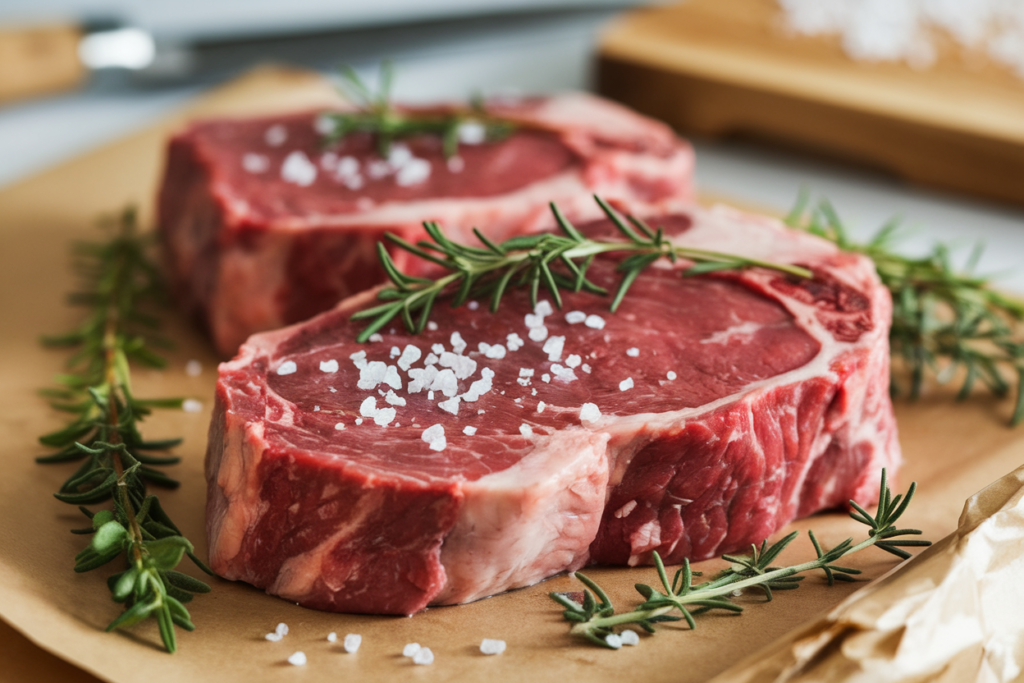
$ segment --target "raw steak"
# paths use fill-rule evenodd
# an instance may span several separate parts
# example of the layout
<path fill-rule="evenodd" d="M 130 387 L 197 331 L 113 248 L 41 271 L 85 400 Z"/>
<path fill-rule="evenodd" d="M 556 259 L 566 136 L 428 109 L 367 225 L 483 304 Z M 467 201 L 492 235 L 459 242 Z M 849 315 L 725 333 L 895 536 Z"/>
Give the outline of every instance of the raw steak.
<path fill-rule="evenodd" d="M 499 142 L 478 142 L 480 128 L 465 128 L 457 159 L 444 160 L 439 137 L 425 135 L 394 145 L 387 161 L 378 157 L 374 139 L 368 134 L 349 134 L 338 147 L 325 150 L 314 112 L 272 118 L 217 120 L 196 123 L 171 140 L 159 202 L 159 224 L 163 250 L 176 298 L 207 329 L 218 351 L 229 358 L 250 334 L 301 321 L 384 279 L 375 246 L 386 230 L 414 241 L 423 236 L 422 220 L 438 220 L 457 240 L 471 239 L 474 225 L 496 240 L 553 227 L 546 203 L 555 200 L 572 219 L 584 220 L 598 216 L 590 194 L 651 204 L 691 195 L 693 150 L 663 125 L 588 94 L 489 105 L 490 112 L 522 123 L 515 134 Z M 422 270 L 426 261 L 411 262 L 401 253 L 399 267 Z"/>
<path fill-rule="evenodd" d="M 763 269 L 686 278 L 667 265 L 649 268 L 638 278 L 618 314 L 607 312 L 608 298 L 570 293 L 559 311 L 542 302 L 532 311 L 526 291 L 509 291 L 496 315 L 483 306 L 435 307 L 436 324 L 419 337 L 397 326 L 367 345 L 353 342 L 363 325 L 348 318 L 373 300 L 373 292 L 358 295 L 304 324 L 251 337 L 233 361 L 221 365 L 207 459 L 209 537 L 212 568 L 225 578 L 242 580 L 309 607 L 347 612 L 409 614 L 430 605 L 467 602 L 591 563 L 619 565 L 650 564 L 655 549 L 670 562 L 704 559 L 760 541 L 792 519 L 855 500 L 874 503 L 881 467 L 896 468 L 900 456 L 889 395 L 887 334 L 892 304 L 867 258 L 839 252 L 828 242 L 725 208 L 686 207 L 649 220 L 681 244 L 808 266 L 816 276 L 807 281 Z M 615 260 L 597 260 L 590 271 L 595 282 L 613 284 Z M 590 235 L 610 232 L 607 221 L 585 226 Z"/>

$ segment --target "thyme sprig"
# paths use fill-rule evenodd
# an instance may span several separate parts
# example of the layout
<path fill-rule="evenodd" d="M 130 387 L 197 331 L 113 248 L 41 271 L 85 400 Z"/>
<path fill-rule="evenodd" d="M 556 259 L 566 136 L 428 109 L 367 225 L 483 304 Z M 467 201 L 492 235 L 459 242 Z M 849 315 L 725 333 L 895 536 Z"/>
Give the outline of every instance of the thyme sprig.
<path fill-rule="evenodd" d="M 83 289 L 71 295 L 70 303 L 88 308 L 88 316 L 76 330 L 65 335 L 43 338 L 45 345 L 77 349 L 68 362 L 68 372 L 57 377 L 60 388 L 43 390 L 53 408 L 72 415 L 69 425 L 39 438 L 42 444 L 57 451 L 36 461 L 45 464 L 82 462 L 54 496 L 62 502 L 76 505 L 92 524 L 73 533 L 93 535 L 88 546 L 75 556 L 75 572 L 87 572 L 121 558 L 126 569 L 107 578 L 113 601 L 125 604 L 125 609 L 106 629 L 126 628 L 148 617 L 156 618 L 164 645 L 169 652 L 176 651 L 175 625 L 190 631 L 195 629 L 184 603 L 211 589 L 204 583 L 174 570 L 186 553 L 205 572 L 211 572 L 194 554 L 193 547 L 163 509 L 157 497 L 147 492 L 147 484 L 171 488 L 179 484 L 159 468 L 177 463 L 179 458 L 167 454 L 181 439 L 146 440 L 139 431 L 139 422 L 155 408 L 181 407 L 182 399 L 138 399 L 131 388 L 130 362 L 157 369 L 165 366 L 165 359 L 150 348 L 167 345 L 155 332 L 158 321 L 144 310 L 160 297 L 159 273 L 147 254 L 147 239 L 137 233 L 135 212 L 129 208 L 107 225 L 116 231 L 107 243 L 77 245 L 74 254 Z M 112 508 L 93 512 L 87 506 L 109 501 Z"/>
<path fill-rule="evenodd" d="M 974 273 L 982 252 L 982 245 L 976 245 L 961 272 L 953 265 L 951 251 L 947 245 L 937 243 L 926 257 L 912 258 L 895 253 L 894 245 L 900 236 L 900 222 L 894 219 L 881 228 L 871 240 L 864 244 L 853 242 L 830 202 L 823 200 L 812 206 L 806 193 L 801 193 L 797 203 L 786 219 L 787 223 L 828 239 L 844 250 L 865 254 L 873 260 L 879 276 L 892 295 L 894 311 L 890 339 L 891 354 L 903 360 L 909 379 L 909 387 L 902 386 L 895 372 L 892 387 L 894 394 L 904 389 L 912 399 L 920 396 L 927 375 L 944 384 L 962 375 L 958 399 L 967 399 L 979 381 L 999 398 L 1015 392 L 1015 406 L 1011 419 L 1013 426 L 1024 421 L 1024 342 L 1021 336 L 1021 323 L 1024 319 L 1024 303 L 991 289 L 990 279 Z"/>
<path fill-rule="evenodd" d="M 634 610 L 617 614 L 609 596 L 595 581 L 578 572 L 574 575 L 585 585 L 582 601 L 574 600 L 572 594 L 553 592 L 549 596 L 564 608 L 563 617 L 573 623 L 570 633 L 599 646 L 616 649 L 622 645 L 615 630 L 632 623 L 653 634 L 657 623 L 685 620 L 691 630 L 696 628 L 695 616 L 714 610 L 741 613 L 744 608 L 733 600 L 746 589 L 756 589 L 764 594 L 766 601 L 773 601 L 773 591 L 797 589 L 806 572 L 822 570 L 830 586 L 837 580 L 852 581 L 861 571 L 835 564 L 840 558 L 874 546 L 905 559 L 911 556 L 903 547 L 930 546 L 930 541 L 902 537 L 921 534 L 920 530 L 896 528 L 896 523 L 906 510 L 916 489 L 916 483 L 912 484 L 905 495 L 892 496 L 884 468 L 881 479 L 878 511 L 873 516 L 852 500 L 852 518 L 868 527 L 868 537 L 855 545 L 851 537 L 829 550 L 824 550 L 812 531 L 807 531 L 817 555 L 814 560 L 785 567 L 777 567 L 772 564 L 780 554 L 800 533 L 795 531 L 769 546 L 765 540 L 760 546 L 752 545 L 750 555 L 723 555 L 733 565 L 708 581 L 694 584 L 694 577 L 700 576 L 686 560 L 671 580 L 658 553 L 653 556 L 661 587 L 637 583 L 635 588 L 645 600 Z"/>
<path fill-rule="evenodd" d="M 378 89 L 376 92 L 364 82 L 351 67 L 342 66 L 340 70 L 340 85 L 348 100 L 356 104 L 357 110 L 325 113 L 321 118 L 329 128 L 324 135 L 324 145 L 333 146 L 350 133 L 367 132 L 375 135 L 379 156 L 387 158 L 394 140 L 425 134 L 441 136 L 443 154 L 448 160 L 457 154 L 464 125 L 482 126 L 485 141 L 503 140 L 515 130 L 516 123 L 489 114 L 480 98 L 474 98 L 469 108 L 436 113 L 398 110 L 394 107 L 391 100 L 393 72 L 390 62 L 382 62 Z"/>
<path fill-rule="evenodd" d="M 392 285 L 381 290 L 377 298 L 387 302 L 355 313 L 353 319 L 373 319 L 357 338 L 362 343 L 396 317 L 400 316 L 409 332 L 420 333 L 426 325 L 437 297 L 446 291 L 455 291 L 451 306 L 458 307 L 471 297 L 490 297 L 490 311 L 496 312 L 508 287 L 528 286 L 534 306 L 542 286 L 549 291 L 557 307 L 561 307 L 561 290 L 576 292 L 583 290 L 606 296 L 608 291 L 587 278 L 588 269 L 597 255 L 613 252 L 625 252 L 629 254 L 617 267 L 622 276 L 609 308 L 615 312 L 640 272 L 664 257 L 674 263 L 681 258 L 694 262 L 682 274 L 693 275 L 720 270 L 763 267 L 802 277 L 810 277 L 812 273 L 801 267 L 764 261 L 736 255 L 675 245 L 665 237 L 662 228 L 653 228 L 638 218 L 621 216 L 601 198 L 594 196 L 600 207 L 625 239 L 612 241 L 593 240 L 581 234 L 552 202 L 550 206 L 561 232 L 513 237 L 500 243 L 493 242 L 477 229 L 473 231 L 484 247 L 467 246 L 450 240 L 436 222 L 423 223 L 429 237 L 414 244 L 388 232 L 385 237 L 398 247 L 452 272 L 435 280 L 406 275 L 399 270 L 383 244 L 377 244 L 379 258 Z"/>

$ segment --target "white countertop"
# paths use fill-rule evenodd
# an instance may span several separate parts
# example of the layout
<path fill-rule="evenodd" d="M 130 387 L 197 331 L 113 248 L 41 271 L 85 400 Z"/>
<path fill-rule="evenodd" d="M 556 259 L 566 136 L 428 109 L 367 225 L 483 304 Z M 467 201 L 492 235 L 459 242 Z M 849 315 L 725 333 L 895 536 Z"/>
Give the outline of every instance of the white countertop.
<path fill-rule="evenodd" d="M 890 218 L 899 214 L 912 232 L 904 242 L 907 253 L 922 253 L 937 239 L 963 245 L 963 258 L 977 239 L 987 245 L 979 272 L 1000 274 L 998 286 L 1024 294 L 1024 209 L 911 186 L 883 173 L 749 142 L 694 140 L 698 155 L 697 180 L 700 189 L 780 211 L 790 208 L 802 186 L 817 197 L 829 197 L 855 237 L 866 238 Z M 463 97 L 477 89 L 531 92 L 585 88 L 589 82 L 596 35 L 612 14 L 607 10 L 591 10 L 512 19 L 503 18 L 465 23 L 456 26 L 430 25 L 410 38 L 410 28 L 378 32 L 357 51 L 339 49 L 340 57 L 371 75 L 379 58 L 393 58 L 398 71 L 397 96 L 406 99 Z M 203 86 L 190 84 L 156 89 L 93 87 L 76 93 L 0 108 L 0 186 L 10 184 L 144 125 L 201 92 Z M 310 48 L 307 60 L 300 45 L 287 51 L 288 58 L 306 66 L 328 70 L 337 60 L 324 58 L 323 46 Z"/>

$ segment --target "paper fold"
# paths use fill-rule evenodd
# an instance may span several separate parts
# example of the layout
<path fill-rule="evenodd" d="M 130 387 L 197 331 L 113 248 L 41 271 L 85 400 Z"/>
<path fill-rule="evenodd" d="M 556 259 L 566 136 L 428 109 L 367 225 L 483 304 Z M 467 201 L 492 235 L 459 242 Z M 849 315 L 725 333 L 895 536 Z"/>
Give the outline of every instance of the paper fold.
<path fill-rule="evenodd" d="M 1020 467 L 968 499 L 955 532 L 838 605 L 821 619 L 785 637 L 712 680 L 716 683 L 739 681 L 746 683 L 830 681 L 857 683 L 933 682 L 954 683 L 973 681 L 992 683 L 1024 680 L 1024 467 Z"/>

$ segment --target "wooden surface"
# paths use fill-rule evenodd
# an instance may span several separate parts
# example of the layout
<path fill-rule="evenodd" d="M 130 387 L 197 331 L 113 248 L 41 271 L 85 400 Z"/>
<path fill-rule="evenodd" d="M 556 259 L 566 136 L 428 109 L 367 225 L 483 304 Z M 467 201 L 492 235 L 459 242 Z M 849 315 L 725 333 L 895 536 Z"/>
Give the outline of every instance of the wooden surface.
<path fill-rule="evenodd" d="M 213 581 L 214 592 L 189 604 L 198 631 L 181 635 L 177 655 L 162 654 L 150 623 L 117 635 L 102 633 L 102 627 L 118 613 L 106 590 L 104 570 L 76 576 L 69 568 L 83 540 L 67 531 L 81 522 L 78 513 L 49 496 L 69 473 L 66 467 L 35 465 L 30 458 L 40 453 L 34 438 L 61 423 L 35 394 L 60 367 L 64 353 L 41 349 L 38 334 L 66 330 L 78 317 L 62 302 L 72 283 L 65 254 L 72 240 L 96 236 L 95 216 L 137 201 L 147 216 L 158 176 L 165 136 L 183 117 L 177 117 L 0 192 L 0 226 L 6 247 L 0 251 L 0 306 L 6 321 L 0 332 L 0 428 L 2 435 L 0 491 L 0 615 L 9 625 L 0 625 L 0 679 L 14 683 L 96 680 L 136 683 L 145 669 L 147 683 L 261 680 L 280 675 L 301 675 L 304 680 L 470 680 L 562 682 L 584 676 L 590 681 L 702 681 L 837 603 L 860 585 L 827 586 L 811 577 L 800 590 L 778 596 L 770 606 L 752 598 L 743 616 L 705 616 L 692 633 L 671 625 L 639 646 L 614 653 L 575 642 L 547 591 L 578 589 L 580 584 L 566 576 L 466 606 L 432 609 L 408 619 L 338 615 L 307 610 L 234 582 Z M 1024 461 L 1024 432 L 1004 426 L 1011 406 L 984 398 L 958 405 L 939 394 L 913 405 L 896 406 L 906 462 L 900 482 L 919 481 L 919 495 L 905 521 L 935 540 L 954 529 L 965 498 Z M 200 413 L 161 412 L 146 422 L 143 430 L 149 437 L 183 436 L 180 490 L 160 495 L 167 509 L 204 556 L 202 459 L 215 373 L 215 357 L 204 340 L 175 315 L 167 315 L 167 331 L 178 343 L 166 372 L 137 372 L 134 386 L 139 397 L 182 395 L 201 399 L 206 409 Z M 330 101 L 331 88 L 305 74 L 264 70 L 199 102 L 189 115 L 302 107 Z M 638 602 L 633 583 L 655 581 L 651 568 L 593 570 L 592 574 L 622 607 Z M 843 514 L 829 513 L 796 523 L 792 529 L 813 528 L 828 546 L 862 530 Z M 893 566 L 892 556 L 871 550 L 848 560 L 873 578 Z M 357 656 L 345 655 L 324 640 L 329 631 L 362 633 L 365 642 Z M 431 647 L 438 659 L 431 667 L 415 667 L 398 653 L 412 640 Z M 483 637 L 506 639 L 509 651 L 498 657 L 484 657 L 476 650 Z M 283 643 L 267 643 L 262 636 L 281 620 L 292 626 Z M 803 561 L 813 554 L 806 540 L 790 549 L 782 561 Z M 284 659 L 300 648 L 309 656 L 309 666 L 292 672 Z M 197 377 L 186 376 L 184 366 L 189 359 L 199 359 L 204 371 Z M 721 565 L 700 563 L 706 572 Z"/>
<path fill-rule="evenodd" d="M 0 102 L 41 95 L 73 88 L 83 80 L 85 71 L 78 58 L 77 49 L 81 33 L 80 29 L 71 25 L 52 25 L 48 26 L 0 29 Z"/>
<path fill-rule="evenodd" d="M 836 38 L 784 36 L 776 0 L 689 0 L 681 4 L 636 11 L 616 21 L 602 37 L 598 69 L 599 91 L 688 132 L 712 136 L 743 134 L 765 137 L 882 167 L 914 181 L 1024 204 L 1024 81 L 993 64 L 963 64 L 955 50 L 946 49 L 933 69 L 918 72 L 902 64 L 866 64 L 848 59 Z"/>

